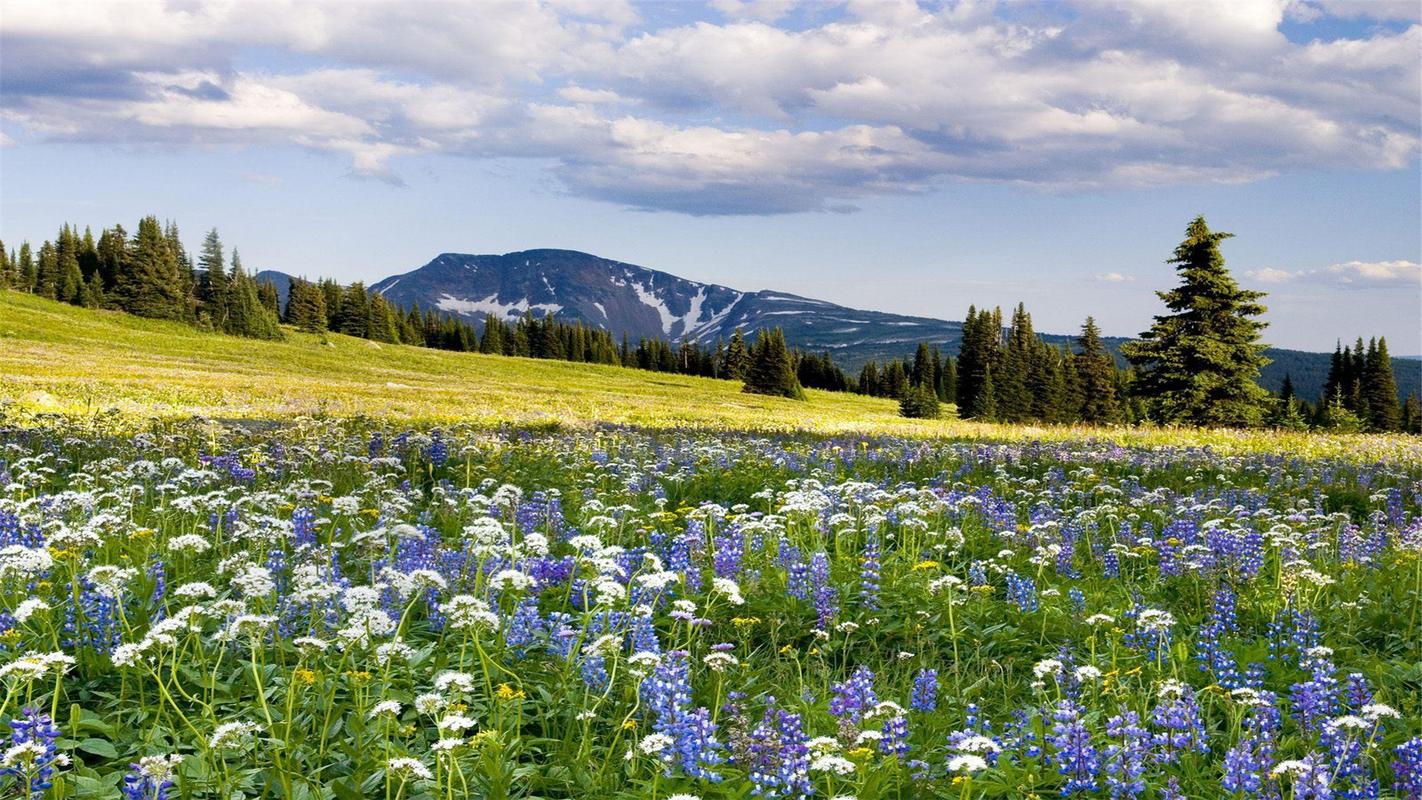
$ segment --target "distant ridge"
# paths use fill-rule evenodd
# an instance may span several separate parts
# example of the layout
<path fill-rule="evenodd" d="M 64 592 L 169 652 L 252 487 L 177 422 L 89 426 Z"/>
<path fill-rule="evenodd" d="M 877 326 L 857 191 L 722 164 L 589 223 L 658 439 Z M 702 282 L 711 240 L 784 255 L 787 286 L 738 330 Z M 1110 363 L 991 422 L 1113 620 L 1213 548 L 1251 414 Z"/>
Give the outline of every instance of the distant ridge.
<path fill-rule="evenodd" d="M 962 322 L 857 309 L 783 292 L 767 290 L 749 292 L 683 278 L 661 271 L 573 250 L 537 249 L 494 255 L 443 253 L 417 269 L 380 280 L 369 287 L 400 307 L 414 304 L 480 324 L 489 312 L 509 320 L 530 313 L 578 321 L 631 338 L 687 339 L 707 345 L 729 338 L 738 326 L 749 335 L 763 328 L 780 326 L 792 346 L 815 352 L 830 352 L 839 365 L 855 371 L 865 362 L 907 356 L 921 340 L 956 356 L 961 340 Z M 1276 392 L 1287 373 L 1300 396 L 1312 400 L 1319 396 L 1328 371 L 1330 354 L 1270 348 L 1267 354 L 1274 361 L 1261 373 L 1261 383 Z M 1422 393 L 1422 360 L 1394 358 L 1400 394 Z M 263 271 L 256 278 L 274 282 L 284 304 L 291 277 L 283 272 Z M 1048 342 L 1065 342 L 1075 334 L 1041 334 Z M 1106 344 L 1113 349 L 1126 339 L 1109 337 Z"/>

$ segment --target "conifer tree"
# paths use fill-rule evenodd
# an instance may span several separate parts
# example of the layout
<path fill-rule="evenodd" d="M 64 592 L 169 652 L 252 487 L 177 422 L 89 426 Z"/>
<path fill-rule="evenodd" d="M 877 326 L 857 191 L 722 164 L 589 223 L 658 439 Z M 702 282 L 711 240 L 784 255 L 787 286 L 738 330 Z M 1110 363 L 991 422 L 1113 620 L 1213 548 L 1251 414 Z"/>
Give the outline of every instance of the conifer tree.
<path fill-rule="evenodd" d="M 940 405 L 937 395 L 928 385 L 914 385 L 907 390 L 899 401 L 900 415 L 909 418 L 934 419 L 939 418 L 941 412 Z"/>
<path fill-rule="evenodd" d="M 111 229 L 105 229 L 101 234 L 96 247 L 98 259 L 98 270 L 106 292 L 111 291 L 117 282 L 118 276 L 126 257 L 126 251 L 129 244 L 128 235 L 122 225 L 116 225 Z"/>
<path fill-rule="evenodd" d="M 1416 394 L 1409 394 L 1403 405 L 1401 429 L 1407 433 L 1416 434 L 1422 433 L 1422 406 Z"/>
<path fill-rule="evenodd" d="M 745 380 L 749 364 L 749 355 L 742 330 L 738 327 L 734 331 L 726 349 L 724 359 L 721 368 L 722 374 L 729 379 L 736 380 Z"/>
<path fill-rule="evenodd" d="M 370 294 L 366 317 L 367 327 L 363 336 L 372 341 L 388 343 L 398 343 L 398 336 L 390 306 L 378 291 Z"/>
<path fill-rule="evenodd" d="M 40 246 L 37 261 L 38 265 L 35 291 L 37 295 L 51 299 L 56 299 L 59 279 L 59 269 L 58 254 L 55 246 L 47 240 Z"/>
<path fill-rule="evenodd" d="M 1033 337 L 1031 346 L 1026 383 L 1027 415 L 1032 419 L 1044 422 L 1063 422 L 1064 412 L 1062 407 L 1064 386 L 1061 360 L 1059 351 L 1039 338 Z"/>
<path fill-rule="evenodd" d="M 238 252 L 234 249 L 232 259 L 232 266 L 227 295 L 228 317 L 223 330 L 230 334 L 249 338 L 273 340 L 282 338 L 277 316 L 261 303 L 255 280 L 246 274 L 242 267 Z"/>
<path fill-rule="evenodd" d="M 997 413 L 995 401 L 996 394 L 993 388 L 992 366 L 990 362 L 985 366 L 982 376 L 981 386 L 973 399 L 973 404 L 969 409 L 969 418 L 981 421 L 994 421 L 997 417 Z"/>
<path fill-rule="evenodd" d="M 1367 421 L 1370 428 L 1376 431 L 1391 431 L 1399 428 L 1401 420 L 1401 411 L 1398 400 L 1398 390 L 1385 337 L 1370 342 L 1361 382 L 1364 404 L 1367 410 Z"/>
<path fill-rule="evenodd" d="M 1069 423 L 1082 421 L 1085 402 L 1085 394 L 1081 376 L 1081 368 L 1078 357 L 1068 344 L 1063 344 L 1061 348 L 1062 362 L 1062 378 L 1061 399 L 1059 409 L 1059 421 Z"/>
<path fill-rule="evenodd" d="M 186 300 L 179 277 L 177 259 L 156 217 L 150 216 L 141 220 L 131 245 L 125 249 L 125 259 L 118 273 L 112 297 L 119 308 L 137 316 L 180 320 L 185 318 Z"/>
<path fill-rule="evenodd" d="M 34 260 L 31 247 L 28 241 L 22 241 L 19 252 L 15 269 L 18 281 L 18 286 L 20 290 L 33 293 L 37 288 L 37 266 Z"/>
<path fill-rule="evenodd" d="M 222 244 L 217 229 L 213 228 L 205 235 L 198 262 L 201 273 L 196 290 L 200 315 L 216 330 L 225 330 L 228 316 L 227 299 L 229 284 Z"/>
<path fill-rule="evenodd" d="M 911 368 L 909 381 L 912 386 L 925 387 L 936 394 L 937 374 L 932 352 L 926 342 L 920 342 L 917 346 Z"/>
<path fill-rule="evenodd" d="M 1170 424 L 1245 426 L 1258 424 L 1267 394 L 1255 381 L 1261 367 L 1268 363 L 1258 336 L 1266 324 L 1255 320 L 1266 309 L 1258 302 L 1265 293 L 1240 288 L 1227 269 L 1218 244 L 1232 234 L 1211 231 L 1202 215 L 1189 224 L 1185 239 L 1176 249 L 1172 260 L 1182 281 L 1178 287 L 1158 294 L 1171 313 L 1156 317 L 1155 325 L 1138 340 L 1123 345 L 1122 351 L 1139 372 L 1134 386 L 1148 400 L 1151 413 L 1158 421 Z"/>
<path fill-rule="evenodd" d="M 257 283 L 258 296 L 261 303 L 273 317 L 280 318 L 281 313 L 280 304 L 280 296 L 275 284 L 269 280 L 262 280 Z"/>
<path fill-rule="evenodd" d="M 293 279 L 289 291 L 285 317 L 285 322 L 304 332 L 321 333 L 327 329 L 327 318 L 324 293 L 314 284 L 305 279 Z"/>
<path fill-rule="evenodd" d="M 943 365 L 940 396 L 944 402 L 957 405 L 958 401 L 958 393 L 957 389 L 958 381 L 957 361 L 950 357 L 944 357 Z"/>
<path fill-rule="evenodd" d="M 1020 303 L 1013 312 L 1011 326 L 1008 333 L 1006 346 L 1003 351 L 1000 366 L 995 365 L 993 377 L 996 394 L 997 418 L 1006 422 L 1021 422 L 1029 417 L 1031 410 L 1031 400 L 1028 394 L 1030 362 L 1035 339 L 1030 317 L 1025 310 L 1025 306 Z"/>
<path fill-rule="evenodd" d="M 1120 408 L 1116 392 L 1115 364 L 1105 347 L 1093 317 L 1088 316 L 1076 341 L 1080 351 L 1076 356 L 1075 361 L 1082 396 L 1079 417 L 1082 421 L 1094 424 L 1110 424 L 1120 421 Z"/>
<path fill-rule="evenodd" d="M 10 288 L 15 285 L 17 280 L 13 272 L 12 260 L 9 255 L 4 246 L 3 241 L 0 241 L 0 288 Z"/>
<path fill-rule="evenodd" d="M 781 329 L 772 328 L 759 331 L 749 354 L 749 361 L 743 391 L 750 393 L 771 395 L 804 400 L 804 394 L 796 377 L 795 368 Z"/>
<path fill-rule="evenodd" d="M 479 345 L 479 352 L 487 354 L 502 354 L 503 350 L 503 326 L 501 321 L 490 312 L 485 318 L 483 333 Z"/>
<path fill-rule="evenodd" d="M 341 295 L 339 311 L 332 328 L 341 334 L 365 338 L 369 325 L 369 298 L 364 283 L 356 282 L 347 287 Z"/>

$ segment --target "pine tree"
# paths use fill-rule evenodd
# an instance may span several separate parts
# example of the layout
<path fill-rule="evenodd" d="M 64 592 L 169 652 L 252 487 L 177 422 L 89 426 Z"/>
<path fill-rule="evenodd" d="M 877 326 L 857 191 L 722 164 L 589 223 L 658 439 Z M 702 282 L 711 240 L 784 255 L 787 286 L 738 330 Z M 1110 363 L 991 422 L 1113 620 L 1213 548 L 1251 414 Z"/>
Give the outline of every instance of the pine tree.
<path fill-rule="evenodd" d="M 984 369 L 980 388 L 973 400 L 973 404 L 969 409 L 969 418 L 981 421 L 994 421 L 997 417 L 997 411 L 995 403 L 996 394 L 993 388 L 992 366 L 989 362 Z"/>
<path fill-rule="evenodd" d="M 916 387 L 924 387 L 936 393 L 936 387 L 938 380 L 933 354 L 926 342 L 920 342 L 916 349 L 910 372 L 910 384 Z"/>
<path fill-rule="evenodd" d="M 126 252 L 129 244 L 127 231 L 120 225 L 116 225 L 111 229 L 105 229 L 100 236 L 96 247 L 98 259 L 98 270 L 106 292 L 112 291 L 117 282 L 119 273 L 126 258 Z"/>
<path fill-rule="evenodd" d="M 997 369 L 1000 358 L 1001 336 L 1001 311 L 978 311 L 971 305 L 964 323 L 957 368 L 957 404 L 960 410 L 966 410 L 970 417 L 978 410 L 991 407 L 994 419 L 996 416 L 996 397 L 985 398 L 980 395 L 990 387 L 987 380 L 988 373 Z"/>
<path fill-rule="evenodd" d="M 225 330 L 228 323 L 227 297 L 230 289 L 221 240 L 217 229 L 213 228 L 205 235 L 198 263 L 201 273 L 196 290 L 200 315 L 215 330 Z"/>
<path fill-rule="evenodd" d="M 342 334 L 365 338 L 369 325 L 369 298 L 363 282 L 356 282 L 347 287 L 341 295 L 339 311 L 332 328 Z"/>
<path fill-rule="evenodd" d="M 279 293 L 275 284 L 269 280 L 262 280 L 257 283 L 258 296 L 262 305 L 274 318 L 279 318 L 281 314 Z"/>
<path fill-rule="evenodd" d="M 1182 283 L 1175 289 L 1157 293 L 1172 313 L 1156 317 L 1156 323 L 1137 341 L 1126 343 L 1121 350 L 1137 369 L 1136 390 L 1148 400 L 1152 414 L 1160 423 L 1226 426 L 1248 426 L 1258 424 L 1267 394 L 1255 381 L 1261 367 L 1268 363 L 1258 336 L 1266 324 L 1255 320 L 1266 309 L 1258 302 L 1265 293 L 1241 289 L 1230 274 L 1219 251 L 1219 243 L 1232 234 L 1212 232 L 1201 215 L 1190 224 L 1170 263 L 1176 264 Z"/>
<path fill-rule="evenodd" d="M 327 319 L 324 293 L 314 284 L 303 279 L 293 279 L 289 291 L 285 317 L 285 322 L 304 332 L 321 333 L 327 329 Z"/>
<path fill-rule="evenodd" d="M 485 316 L 483 333 L 478 347 L 481 353 L 502 355 L 503 349 L 503 323 L 491 313 Z"/>
<path fill-rule="evenodd" d="M 15 269 L 19 281 L 18 286 L 20 290 L 33 293 L 37 291 L 37 268 L 33 256 L 31 246 L 27 241 L 23 241 L 20 248 Z"/>
<path fill-rule="evenodd" d="M 1006 422 L 1022 422 L 1031 415 L 1031 400 L 1028 387 L 1031 356 L 1035 340 L 1031 319 L 1020 302 L 1013 313 L 1011 326 L 1008 333 L 1006 346 L 1003 351 L 1000 368 L 994 370 L 994 385 L 996 392 L 997 418 Z"/>
<path fill-rule="evenodd" d="M 749 355 L 742 330 L 738 327 L 734 331 L 726 349 L 721 371 L 726 378 L 734 380 L 745 380 L 749 364 Z"/>
<path fill-rule="evenodd" d="M 9 256 L 4 246 L 3 241 L 0 241 L 0 288 L 10 288 L 16 284 L 17 279 L 13 272 L 12 260 Z"/>
<path fill-rule="evenodd" d="M 782 331 L 778 328 L 760 330 L 749 354 L 749 362 L 743 390 L 749 393 L 772 395 L 804 400 L 804 393 L 797 380 L 794 365 Z"/>
<path fill-rule="evenodd" d="M 1093 317 L 1088 316 L 1076 341 L 1080 350 L 1075 359 L 1082 397 L 1079 416 L 1082 421 L 1094 424 L 1110 424 L 1120 421 L 1120 407 L 1116 393 L 1115 365 L 1110 354 L 1106 350 Z"/>
<path fill-rule="evenodd" d="M 230 334 L 249 338 L 273 340 L 282 338 L 277 316 L 262 304 L 255 280 L 246 274 L 241 265 L 239 254 L 234 248 L 232 259 L 232 268 L 227 293 L 228 316 L 224 331 Z"/>
<path fill-rule="evenodd" d="M 125 249 L 125 257 L 117 275 L 112 298 L 119 308 L 137 316 L 180 320 L 185 317 L 186 301 L 178 273 L 177 259 L 156 217 L 150 216 L 141 220 L 131 245 Z"/>
<path fill-rule="evenodd" d="M 899 403 L 900 415 L 908 418 L 937 419 L 940 415 L 940 404 L 935 392 L 925 385 L 914 385 L 905 392 Z"/>
<path fill-rule="evenodd" d="M 370 295 L 367 313 L 367 328 L 363 336 L 372 341 L 388 343 L 398 343 L 398 334 L 390 305 L 379 292 L 375 292 Z"/>
<path fill-rule="evenodd" d="M 957 405 L 958 401 L 958 393 L 957 388 L 958 382 L 956 361 L 950 357 L 945 357 L 943 361 L 943 367 L 941 383 L 942 388 L 940 395 L 944 402 Z"/>
<path fill-rule="evenodd" d="M 1422 433 L 1422 404 L 1416 394 L 1409 394 L 1403 405 L 1402 414 L 1402 430 L 1408 433 L 1415 434 Z"/>
<path fill-rule="evenodd" d="M 1366 419 L 1370 428 L 1376 431 L 1390 431 L 1399 429 L 1401 421 L 1401 411 L 1398 401 L 1398 390 L 1385 338 L 1380 338 L 1370 343 L 1362 377 L 1362 394 L 1367 411 Z"/>
<path fill-rule="evenodd" d="M 35 291 L 37 295 L 51 299 L 56 299 L 59 276 L 58 254 L 56 248 L 50 241 L 46 240 L 40 247 L 37 260 L 38 265 Z"/>
<path fill-rule="evenodd" d="M 1061 360 L 1057 349 L 1034 337 L 1029 359 L 1026 387 L 1029 417 L 1035 420 L 1052 423 L 1062 421 L 1066 413 L 1062 407 L 1064 387 Z"/>

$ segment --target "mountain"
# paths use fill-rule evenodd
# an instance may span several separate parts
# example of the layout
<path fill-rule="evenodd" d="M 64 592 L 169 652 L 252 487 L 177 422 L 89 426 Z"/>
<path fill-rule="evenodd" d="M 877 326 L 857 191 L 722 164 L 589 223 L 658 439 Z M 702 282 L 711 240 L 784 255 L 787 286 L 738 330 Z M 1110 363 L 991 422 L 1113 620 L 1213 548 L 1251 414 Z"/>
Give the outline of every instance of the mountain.
<path fill-rule="evenodd" d="M 714 345 L 718 338 L 728 339 L 738 326 L 747 333 L 779 325 L 792 345 L 815 351 L 829 350 L 843 364 L 856 366 L 869 359 L 898 356 L 921 340 L 952 344 L 955 350 L 962 323 L 846 308 L 827 302 L 774 291 L 743 292 L 720 285 L 700 283 L 652 269 L 568 250 L 532 250 L 501 255 L 443 254 L 416 270 L 381 280 L 370 287 L 404 308 L 414 303 L 480 323 L 490 313 L 512 320 L 526 313 L 547 314 L 628 335 L 632 341 L 645 337 Z"/>
<path fill-rule="evenodd" d="M 749 292 L 689 280 L 664 272 L 570 250 L 542 249 L 496 255 L 442 254 L 418 269 L 378 281 L 370 287 L 401 308 L 416 304 L 480 324 L 489 312 L 511 321 L 527 313 L 554 315 L 626 335 L 634 342 L 639 338 L 686 339 L 708 345 L 729 337 L 739 326 L 748 336 L 761 328 L 780 326 L 792 346 L 815 352 L 829 351 L 840 366 L 856 371 L 865 361 L 908 356 L 920 340 L 940 347 L 945 354 L 957 354 L 963 329 L 960 322 L 848 308 L 824 301 L 768 290 Z M 1261 374 L 1261 384 L 1276 392 L 1286 374 L 1290 375 L 1301 398 L 1318 398 L 1328 371 L 1330 354 L 1272 349 L 1266 354 L 1274 360 Z M 1422 361 L 1393 359 L 1400 394 L 1422 393 Z M 263 271 L 256 277 L 274 282 L 284 299 L 291 277 L 279 272 Z M 1055 344 L 1070 340 L 1073 335 L 1043 333 L 1043 338 Z M 1105 342 L 1113 350 L 1127 339 L 1110 337 Z"/>

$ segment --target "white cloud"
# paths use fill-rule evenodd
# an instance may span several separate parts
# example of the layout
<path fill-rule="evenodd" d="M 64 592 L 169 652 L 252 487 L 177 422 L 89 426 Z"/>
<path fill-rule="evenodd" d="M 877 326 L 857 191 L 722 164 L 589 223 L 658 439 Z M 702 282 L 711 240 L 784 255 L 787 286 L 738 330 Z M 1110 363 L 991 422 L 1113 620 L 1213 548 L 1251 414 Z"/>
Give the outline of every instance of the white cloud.
<path fill-rule="evenodd" d="M 1032 13 L 997 14 L 994 4 L 967 2 L 930 12 L 911 2 L 852 2 L 827 22 L 778 28 L 790 3 L 713 0 L 725 23 L 707 21 L 637 32 L 638 14 L 629 4 L 572 0 L 466 5 L 392 2 L 314 3 L 295 0 L 87 3 L 6 0 L 0 47 L 6 53 L 3 117 L 43 140 L 176 144 L 294 144 L 347 157 L 354 173 L 398 181 L 391 160 L 426 153 L 545 159 L 570 192 L 638 207 L 700 214 L 773 213 L 842 208 L 872 195 L 921 191 L 946 181 L 989 181 L 1057 190 L 1236 182 L 1318 168 L 1403 168 L 1418 158 L 1421 26 L 1380 28 L 1362 38 L 1292 44 L 1278 30 L 1285 17 L 1356 14 L 1331 2 L 1138 0 L 1038 6 Z M 282 67 L 254 67 L 275 52 Z M 1379 9 L 1365 14 L 1384 20 L 1399 14 Z"/>
<path fill-rule="evenodd" d="M 1273 284 L 1299 284 L 1303 283 L 1360 288 L 1391 288 L 1415 286 L 1422 286 L 1422 265 L 1407 260 L 1373 262 L 1351 261 L 1318 269 L 1291 271 L 1274 268 L 1267 268 L 1245 272 L 1247 276 L 1260 283 Z"/>
<path fill-rule="evenodd" d="M 1113 283 L 1132 282 L 1136 279 L 1132 276 L 1128 276 L 1118 272 L 1108 272 L 1110 273 L 1099 274 L 1095 276 L 1095 280 L 1100 282 Z"/>

